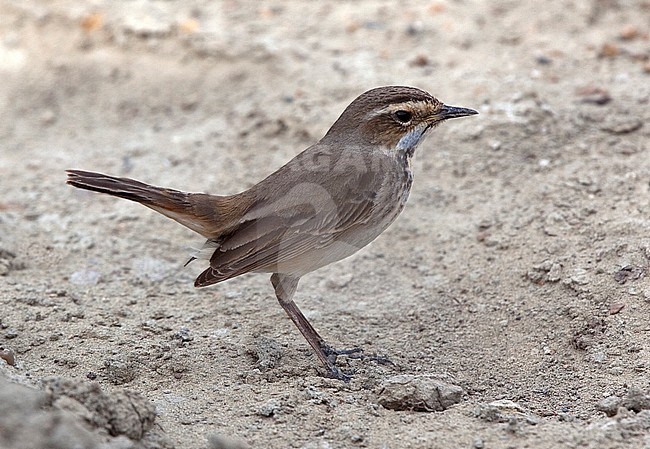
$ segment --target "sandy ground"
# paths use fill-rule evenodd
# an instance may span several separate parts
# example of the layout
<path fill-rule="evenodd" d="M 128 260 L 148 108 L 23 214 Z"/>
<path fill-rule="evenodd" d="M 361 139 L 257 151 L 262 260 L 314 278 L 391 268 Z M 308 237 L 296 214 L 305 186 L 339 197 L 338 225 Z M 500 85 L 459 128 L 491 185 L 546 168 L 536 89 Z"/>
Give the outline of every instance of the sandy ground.
<path fill-rule="evenodd" d="M 582 448 L 650 447 L 650 125 L 650 2 L 616 0 L 527 2 L 466 0 L 456 1 L 268 2 L 2 1 L 0 9 L 0 448 L 90 447 L 117 448 Z M 64 168 L 96 170 L 182 190 L 232 193 L 245 189 L 321 137 L 352 98 L 370 88 L 389 84 L 416 85 L 449 104 L 479 109 L 480 115 L 440 126 L 417 151 L 414 189 L 403 215 L 378 240 L 353 257 L 303 278 L 296 300 L 330 344 L 387 355 L 396 367 L 350 360 L 341 364 L 357 373 L 350 384 L 324 378 L 314 355 L 275 301 L 267 275 L 247 275 L 202 291 L 192 288 L 193 278 L 205 267 L 198 263 L 183 267 L 190 247 L 202 244 L 200 237 L 139 205 L 65 186 Z"/>

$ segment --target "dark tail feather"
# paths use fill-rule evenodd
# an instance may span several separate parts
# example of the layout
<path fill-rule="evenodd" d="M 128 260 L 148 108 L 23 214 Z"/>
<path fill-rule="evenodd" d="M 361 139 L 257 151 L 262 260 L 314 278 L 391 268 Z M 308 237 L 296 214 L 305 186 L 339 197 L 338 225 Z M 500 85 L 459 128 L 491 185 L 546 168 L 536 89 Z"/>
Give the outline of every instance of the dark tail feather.
<path fill-rule="evenodd" d="M 148 206 L 154 206 L 165 209 L 175 209 L 189 206 L 187 199 L 188 194 L 180 191 L 153 186 L 128 178 L 119 178 L 99 173 L 77 170 L 67 170 L 68 177 L 66 183 L 78 188 L 104 193 L 137 202 L 141 203 Z"/>
<path fill-rule="evenodd" d="M 212 236 L 216 227 L 217 207 L 218 197 L 202 194 L 194 194 L 150 185 L 128 178 L 119 178 L 99 173 L 77 170 L 67 170 L 67 184 L 79 188 L 111 195 L 140 203 L 164 215 L 205 236 Z"/>

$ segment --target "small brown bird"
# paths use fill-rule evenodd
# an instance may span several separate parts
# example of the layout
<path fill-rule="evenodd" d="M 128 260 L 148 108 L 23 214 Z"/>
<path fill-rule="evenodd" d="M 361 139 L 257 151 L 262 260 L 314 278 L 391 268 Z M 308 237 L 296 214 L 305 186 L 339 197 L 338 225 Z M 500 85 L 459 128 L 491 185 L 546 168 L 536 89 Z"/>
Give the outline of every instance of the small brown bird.
<path fill-rule="evenodd" d="M 207 238 L 206 244 L 191 260 L 209 258 L 209 267 L 197 277 L 195 287 L 204 287 L 250 272 L 272 273 L 271 280 L 278 301 L 311 346 L 332 377 L 345 380 L 350 377 L 336 367 L 337 355 L 354 353 L 360 350 L 340 351 L 328 346 L 295 304 L 293 298 L 301 277 L 319 268 L 350 256 L 379 236 L 398 216 L 406 203 L 412 183 L 411 158 L 427 132 L 444 120 L 477 114 L 475 110 L 445 105 L 425 91 L 413 87 L 389 86 L 372 89 L 362 94 L 350 104 L 322 139 L 250 189 L 234 195 L 220 196 L 155 187 L 135 180 L 79 170 L 68 170 L 67 184 L 80 188 L 105 193 L 138 202 L 174 220 Z"/>

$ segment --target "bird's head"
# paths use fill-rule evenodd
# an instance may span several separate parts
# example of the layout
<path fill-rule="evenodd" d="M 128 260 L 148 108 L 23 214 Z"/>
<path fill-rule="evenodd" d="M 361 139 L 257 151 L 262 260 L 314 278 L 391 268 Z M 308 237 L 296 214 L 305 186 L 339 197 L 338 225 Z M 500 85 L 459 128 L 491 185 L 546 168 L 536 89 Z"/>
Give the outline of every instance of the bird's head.
<path fill-rule="evenodd" d="M 478 114 L 476 110 L 445 105 L 427 92 L 413 87 L 395 86 L 388 86 L 372 89 L 362 94 L 351 103 L 332 126 L 323 140 L 342 140 L 346 146 L 365 146 L 370 145 L 382 151 L 391 151 L 411 156 L 428 131 L 443 121 L 448 119 Z"/>

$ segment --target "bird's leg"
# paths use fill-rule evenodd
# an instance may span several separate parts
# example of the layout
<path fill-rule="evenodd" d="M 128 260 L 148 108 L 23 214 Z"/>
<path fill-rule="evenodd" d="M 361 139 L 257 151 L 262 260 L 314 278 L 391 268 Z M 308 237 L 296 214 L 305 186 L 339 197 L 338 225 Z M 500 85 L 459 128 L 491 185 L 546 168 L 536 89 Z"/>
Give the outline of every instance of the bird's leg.
<path fill-rule="evenodd" d="M 271 277 L 271 282 L 275 290 L 276 296 L 280 304 L 290 318 L 311 346 L 322 363 L 329 372 L 329 375 L 334 378 L 345 381 L 349 381 L 351 377 L 341 371 L 335 364 L 336 358 L 338 354 L 329 347 L 303 314 L 292 299 L 297 287 L 300 278 L 288 275 L 274 273 Z"/>

